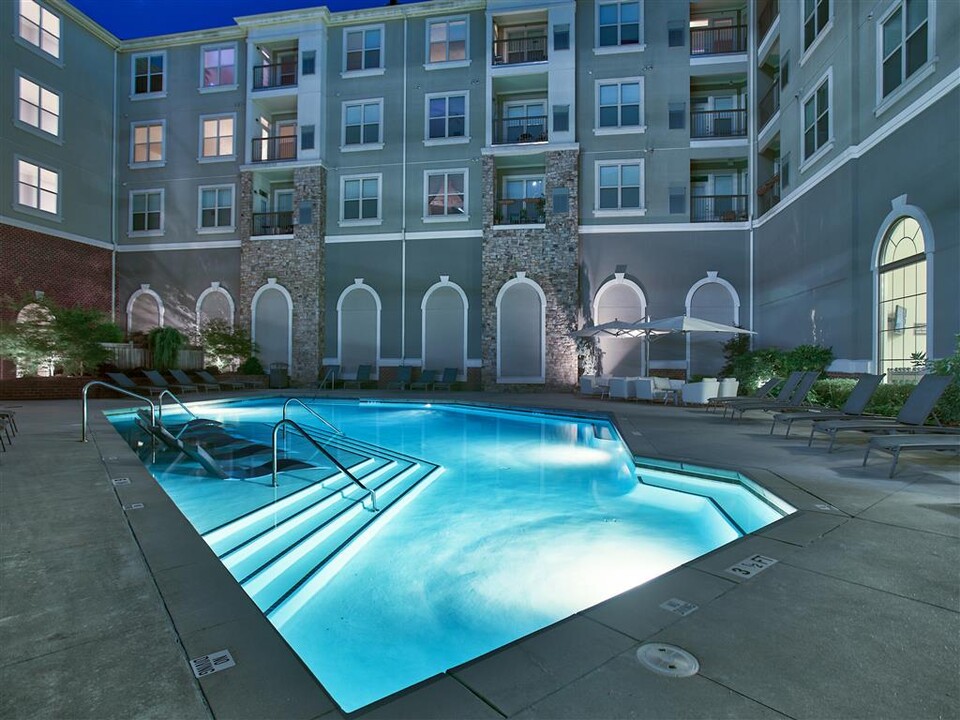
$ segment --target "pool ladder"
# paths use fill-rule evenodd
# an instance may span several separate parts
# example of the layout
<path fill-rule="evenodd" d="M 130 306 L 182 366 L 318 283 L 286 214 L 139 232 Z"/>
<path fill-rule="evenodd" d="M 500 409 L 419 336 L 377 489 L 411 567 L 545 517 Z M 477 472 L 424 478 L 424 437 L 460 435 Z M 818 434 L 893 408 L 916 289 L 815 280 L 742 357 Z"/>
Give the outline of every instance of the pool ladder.
<path fill-rule="evenodd" d="M 159 419 L 162 423 L 163 400 L 164 396 L 169 396 L 185 411 L 194 419 L 198 419 L 197 415 L 190 410 L 171 390 L 165 389 L 159 394 L 156 403 L 149 398 L 118 386 L 99 380 L 94 380 L 85 384 L 82 390 L 82 415 L 81 442 L 87 442 L 88 410 L 88 390 L 94 386 L 101 386 L 128 396 L 136 398 L 148 404 L 150 409 L 151 426 L 155 426 Z"/>

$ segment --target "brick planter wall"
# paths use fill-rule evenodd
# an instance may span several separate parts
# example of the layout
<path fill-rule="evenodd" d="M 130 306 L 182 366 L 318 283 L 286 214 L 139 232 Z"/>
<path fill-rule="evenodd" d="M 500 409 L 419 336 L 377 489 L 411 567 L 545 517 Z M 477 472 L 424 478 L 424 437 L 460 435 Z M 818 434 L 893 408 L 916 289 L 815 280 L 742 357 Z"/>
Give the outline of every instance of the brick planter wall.
<path fill-rule="evenodd" d="M 80 400 L 83 386 L 91 381 L 101 379 L 94 377 L 77 377 L 55 376 L 53 377 L 27 377 L 16 379 L 0 380 L 0 400 L 7 401 L 48 400 L 60 400 L 65 399 Z M 106 388 L 98 386 L 90 389 L 87 397 L 94 398 L 104 398 L 125 397 Z"/>

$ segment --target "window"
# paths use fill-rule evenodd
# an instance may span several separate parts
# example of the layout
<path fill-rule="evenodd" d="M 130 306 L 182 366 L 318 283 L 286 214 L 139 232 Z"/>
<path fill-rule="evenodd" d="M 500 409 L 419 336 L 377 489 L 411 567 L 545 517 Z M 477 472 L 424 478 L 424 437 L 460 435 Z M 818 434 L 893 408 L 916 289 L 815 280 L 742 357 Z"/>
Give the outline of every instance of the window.
<path fill-rule="evenodd" d="M 234 188 L 231 184 L 222 186 L 200 186 L 199 191 L 199 229 L 233 230 L 233 208 Z"/>
<path fill-rule="evenodd" d="M 598 46 L 602 48 L 633 45 L 638 45 L 640 41 L 640 3 L 636 1 L 629 2 L 607 2 L 598 4 Z"/>
<path fill-rule="evenodd" d="M 878 259 L 878 348 L 879 372 L 887 373 L 889 379 L 893 379 L 900 373 L 916 371 L 911 355 L 927 351 L 927 259 L 924 234 L 918 221 L 911 216 L 901 216 L 889 227 L 879 250 Z"/>
<path fill-rule="evenodd" d="M 59 213 L 59 172 L 21 159 L 17 161 L 18 184 L 17 203 L 22 206 L 55 215 Z"/>
<path fill-rule="evenodd" d="M 351 103 L 344 103 L 344 146 L 377 144 L 382 142 L 381 127 L 382 99 Z"/>
<path fill-rule="evenodd" d="M 789 186 L 790 182 L 790 153 L 783 155 L 780 162 L 780 182 L 781 188 L 785 188 Z"/>
<path fill-rule="evenodd" d="M 305 76 L 310 75 L 314 75 L 316 72 L 316 51 L 306 51 L 302 53 L 302 65 L 301 74 Z"/>
<path fill-rule="evenodd" d="M 230 158 L 234 156 L 234 130 L 235 120 L 233 115 L 206 117 L 201 117 L 201 143 L 200 154 L 201 158 Z"/>
<path fill-rule="evenodd" d="M 686 102 L 677 102 L 675 103 L 668 103 L 668 125 L 669 129 L 685 129 L 686 111 Z"/>
<path fill-rule="evenodd" d="M 428 124 L 427 135 L 428 139 L 456 138 L 465 136 L 466 122 L 466 94 L 456 94 L 454 95 L 428 96 L 427 101 Z"/>
<path fill-rule="evenodd" d="M 131 165 L 143 165 L 147 164 L 158 165 L 164 163 L 164 122 L 136 123 L 132 125 L 132 140 Z"/>
<path fill-rule="evenodd" d="M 18 118 L 21 122 L 54 136 L 59 136 L 60 118 L 60 95 L 33 82 L 20 75 L 18 92 L 19 100 Z"/>
<path fill-rule="evenodd" d="M 641 124 L 641 83 L 639 79 L 626 81 L 600 82 L 597 89 L 598 106 L 597 115 L 599 128 L 639 128 Z"/>
<path fill-rule="evenodd" d="M 163 233 L 163 214 L 164 190 L 146 190 L 130 192 L 130 234 L 149 234 L 155 235 Z"/>
<path fill-rule="evenodd" d="M 805 161 L 810 159 L 816 152 L 825 147 L 831 138 L 830 109 L 830 79 L 829 74 L 808 97 L 803 100 L 803 157 Z"/>
<path fill-rule="evenodd" d="M 780 89 L 782 90 L 789 84 L 790 58 L 789 50 L 781 56 L 779 68 L 779 79 Z"/>
<path fill-rule="evenodd" d="M 432 21 L 428 25 L 428 48 L 427 63 L 439 63 L 457 61 L 463 61 L 467 59 L 467 20 L 463 18 Z"/>
<path fill-rule="evenodd" d="M 687 210 L 686 203 L 686 187 L 682 185 L 671 185 L 669 188 L 669 214 L 685 214 Z"/>
<path fill-rule="evenodd" d="M 20 0 L 19 21 L 19 37 L 55 58 L 60 59 L 60 39 L 61 29 L 59 16 L 53 13 L 34 0 Z"/>
<path fill-rule="evenodd" d="M 808 50 L 827 25 L 830 18 L 830 0 L 804 0 L 803 11 L 804 16 L 803 21 L 803 44 L 804 50 Z"/>
<path fill-rule="evenodd" d="M 377 27 L 354 29 L 345 31 L 345 71 L 349 72 L 376 69 L 382 68 L 382 43 L 383 29 L 381 25 Z"/>
<path fill-rule="evenodd" d="M 553 26 L 553 48 L 555 51 L 566 50 L 570 49 L 570 24 L 558 24 Z"/>
<path fill-rule="evenodd" d="M 227 46 L 205 47 L 201 51 L 202 63 L 202 71 L 201 86 L 205 88 L 229 86 L 236 86 L 236 46 L 232 44 Z"/>
<path fill-rule="evenodd" d="M 456 216 L 465 217 L 467 212 L 466 201 L 466 170 L 459 169 L 453 171 L 425 173 L 426 187 L 426 206 L 425 217 L 435 218 L 449 216 Z"/>
<path fill-rule="evenodd" d="M 132 92 L 133 96 L 161 94 L 165 91 L 165 53 L 134 55 L 132 60 L 133 64 L 133 81 Z"/>
<path fill-rule="evenodd" d="M 668 47 L 683 47 L 685 44 L 685 33 L 684 22 L 680 21 L 670 21 L 668 24 Z"/>
<path fill-rule="evenodd" d="M 603 162 L 597 164 L 597 210 L 641 210 L 643 161 L 631 161 L 629 162 Z"/>
<path fill-rule="evenodd" d="M 306 150 L 313 150 L 315 147 L 315 125 L 301 126 L 301 149 Z"/>
<path fill-rule="evenodd" d="M 569 132 L 570 105 L 554 105 L 552 109 L 553 111 L 553 130 L 556 132 Z"/>
<path fill-rule="evenodd" d="M 342 179 L 342 220 L 348 221 L 380 220 L 380 197 L 381 175 L 373 175 L 372 176 L 348 177 Z"/>
<path fill-rule="evenodd" d="M 531 177 L 506 177 L 503 182 L 503 194 L 495 213 L 495 224 L 540 224 L 545 222 L 545 207 L 544 176 L 533 176 Z"/>
<path fill-rule="evenodd" d="M 882 98 L 887 96 L 926 63 L 929 57 L 929 13 L 927 0 L 902 0 L 894 6 L 893 12 L 881 24 L 882 46 L 880 52 L 880 62 L 882 69 Z"/>

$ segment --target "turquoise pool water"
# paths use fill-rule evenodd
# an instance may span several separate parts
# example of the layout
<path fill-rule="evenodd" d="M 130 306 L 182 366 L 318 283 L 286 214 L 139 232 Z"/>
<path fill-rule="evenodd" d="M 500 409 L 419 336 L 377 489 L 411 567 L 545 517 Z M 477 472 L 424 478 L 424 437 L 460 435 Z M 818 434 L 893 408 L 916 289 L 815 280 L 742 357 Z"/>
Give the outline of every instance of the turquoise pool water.
<path fill-rule="evenodd" d="M 344 711 L 352 711 L 479 656 L 656 577 L 791 512 L 791 508 L 737 474 L 631 457 L 612 424 L 604 419 L 458 405 L 341 401 L 308 401 L 308 406 L 343 431 L 346 440 L 329 431 L 307 410 L 291 404 L 287 415 L 323 439 L 336 459 L 377 491 L 379 512 L 371 511 L 371 499 L 313 447 L 292 433 L 285 440 L 286 457 L 308 465 L 280 474 L 278 488 L 257 468 L 260 456 L 240 449 L 251 443 L 269 444 L 274 423 L 281 418 L 282 397 L 190 406 L 196 414 L 222 422 L 223 431 L 243 440 L 226 446 L 219 432 L 195 435 L 239 479 L 215 480 L 181 452 L 161 446 L 152 450 L 148 435 L 135 425 L 133 413 L 111 414 L 110 419 L 140 452 L 150 471 Z M 174 431 L 188 416 L 166 409 L 163 422 Z"/>

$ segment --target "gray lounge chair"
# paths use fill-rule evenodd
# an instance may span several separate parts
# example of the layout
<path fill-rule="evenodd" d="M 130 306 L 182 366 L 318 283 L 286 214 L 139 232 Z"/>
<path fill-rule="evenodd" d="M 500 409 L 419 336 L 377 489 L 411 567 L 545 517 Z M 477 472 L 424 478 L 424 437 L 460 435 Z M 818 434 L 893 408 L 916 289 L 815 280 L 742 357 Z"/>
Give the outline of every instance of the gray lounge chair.
<path fill-rule="evenodd" d="M 803 371 L 793 371 L 787 378 L 780 387 L 777 396 L 768 395 L 766 398 L 745 398 L 738 397 L 723 403 L 724 411 L 723 417 L 726 417 L 727 411 L 743 404 L 750 404 L 759 401 L 775 400 L 789 398 L 805 375 Z"/>
<path fill-rule="evenodd" d="M 200 382 L 192 380 L 184 371 L 177 369 L 171 369 L 170 373 L 179 384 L 186 387 L 193 386 L 201 389 L 205 391 L 209 389 L 215 390 L 219 390 L 219 383 L 214 383 Z"/>
<path fill-rule="evenodd" d="M 954 432 L 944 432 L 940 433 L 927 433 L 903 435 L 885 435 L 871 438 L 863 458 L 862 466 L 866 466 L 869 455 L 872 450 L 878 450 L 892 454 L 893 458 L 888 477 L 893 477 L 896 469 L 900 454 L 904 450 L 935 450 L 939 451 L 952 450 L 960 454 L 960 433 Z"/>
<path fill-rule="evenodd" d="M 827 433 L 830 437 L 830 445 L 828 451 L 832 451 L 838 433 L 842 431 L 879 432 L 916 432 L 926 430 L 923 426 L 943 393 L 953 380 L 952 376 L 927 374 L 922 377 L 905 402 L 896 418 L 864 418 L 815 422 L 812 426 L 807 446 L 811 446 L 816 432 Z"/>
<path fill-rule="evenodd" d="M 359 389 L 365 384 L 372 382 L 371 378 L 372 370 L 372 365 L 366 364 L 362 364 L 358 366 L 357 374 L 354 379 L 346 380 L 342 383 L 344 388 L 348 387 L 348 385 L 352 385 Z"/>
<path fill-rule="evenodd" d="M 838 409 L 819 407 L 813 407 L 805 409 L 790 410 L 775 414 L 772 421 L 770 432 L 771 436 L 778 422 L 783 422 L 787 426 L 785 437 L 789 436 L 790 431 L 794 422 L 815 422 L 827 420 L 852 418 L 861 416 L 885 374 L 865 374 L 860 376 L 856 384 L 844 404 Z"/>
<path fill-rule="evenodd" d="M 124 373 L 118 372 L 107 372 L 106 376 L 117 386 L 124 389 L 136 392 L 146 392 L 152 395 L 159 394 L 167 388 L 150 385 L 139 385 Z"/>
<path fill-rule="evenodd" d="M 433 389 L 451 391 L 453 386 L 457 382 L 457 378 L 459 374 L 459 368 L 444 368 L 441 378 L 433 384 Z"/>
<path fill-rule="evenodd" d="M 735 414 L 741 420 L 744 413 L 751 410 L 762 410 L 766 412 L 791 408 L 800 409 L 807 407 L 805 403 L 805 398 L 820 375 L 819 371 L 808 371 L 801 373 L 800 379 L 789 394 L 785 383 L 784 389 L 777 398 L 766 400 L 762 399 L 734 404 L 730 408 L 732 418 Z"/>
<path fill-rule="evenodd" d="M 198 370 L 196 372 L 203 382 L 209 385 L 214 385 L 221 390 L 227 387 L 231 389 L 242 389 L 245 387 L 244 383 L 237 381 L 215 377 L 205 370 Z"/>
<path fill-rule="evenodd" d="M 437 372 L 434 370 L 423 370 L 419 376 L 418 380 L 410 383 L 410 388 L 416 390 L 431 390 L 436 381 Z"/>
<path fill-rule="evenodd" d="M 171 387 L 178 388 L 184 392 L 197 391 L 200 390 L 194 383 L 168 383 L 166 379 L 156 370 L 142 370 L 144 374 L 154 386 L 169 390 Z"/>
<path fill-rule="evenodd" d="M 778 377 L 773 377 L 768 380 L 749 396 L 742 396 L 718 397 L 708 399 L 706 410 L 709 411 L 714 408 L 725 407 L 731 403 L 768 398 L 770 394 L 783 380 Z"/>
<path fill-rule="evenodd" d="M 331 390 L 336 389 L 336 385 L 340 378 L 340 365 L 330 365 L 323 368 L 322 376 L 317 385 L 318 390 L 325 388 L 328 382 Z"/>
<path fill-rule="evenodd" d="M 410 386 L 412 375 L 412 366 L 399 366 L 397 369 L 397 374 L 395 380 L 389 383 L 389 387 L 403 390 Z"/>

